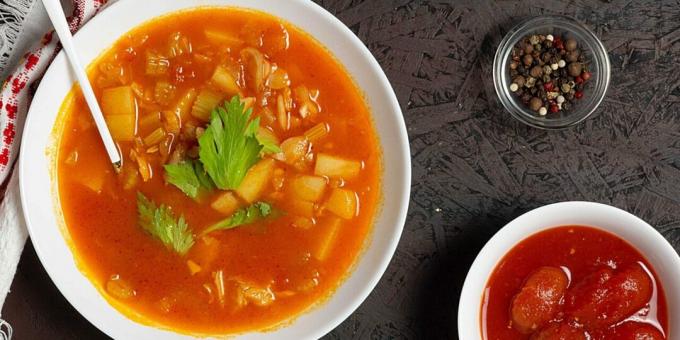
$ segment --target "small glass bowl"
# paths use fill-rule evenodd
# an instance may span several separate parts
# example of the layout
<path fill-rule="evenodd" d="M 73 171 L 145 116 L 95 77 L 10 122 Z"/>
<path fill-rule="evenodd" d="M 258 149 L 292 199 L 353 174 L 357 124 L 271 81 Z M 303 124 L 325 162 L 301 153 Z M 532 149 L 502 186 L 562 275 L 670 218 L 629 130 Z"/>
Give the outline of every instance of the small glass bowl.
<path fill-rule="evenodd" d="M 540 16 L 525 21 L 511 29 L 500 43 L 495 56 L 493 66 L 493 77 L 495 90 L 503 106 L 515 118 L 524 123 L 534 127 L 546 129 L 559 129 L 569 127 L 577 124 L 589 117 L 597 108 L 604 98 L 610 81 L 610 62 L 605 47 L 595 34 L 586 27 L 573 19 L 563 16 Z M 575 101 L 573 107 L 568 111 L 548 114 L 544 116 L 540 116 L 525 106 L 509 89 L 511 82 L 509 63 L 512 49 L 523 37 L 533 34 L 551 34 L 555 36 L 562 35 L 566 39 L 573 38 L 577 41 L 585 56 L 589 71 L 593 74 L 585 86 L 583 98 Z"/>

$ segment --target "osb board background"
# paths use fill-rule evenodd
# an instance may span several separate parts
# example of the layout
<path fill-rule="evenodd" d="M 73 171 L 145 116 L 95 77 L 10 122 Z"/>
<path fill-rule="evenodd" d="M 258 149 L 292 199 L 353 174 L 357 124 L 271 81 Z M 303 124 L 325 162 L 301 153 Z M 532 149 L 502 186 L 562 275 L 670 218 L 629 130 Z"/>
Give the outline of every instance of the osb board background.
<path fill-rule="evenodd" d="M 317 2 L 337 16 L 361 38 L 382 65 L 396 92 L 407 123 L 413 161 L 412 198 L 407 222 L 397 252 L 380 283 L 359 309 L 329 335 L 328 339 L 445 338 L 456 339 L 457 301 L 468 267 L 485 242 L 508 221 L 533 208 L 558 201 L 585 200 L 606 203 L 628 210 L 651 223 L 680 251 L 680 45 L 680 1 L 554 1 L 463 1 L 455 2 L 396 0 L 322 0 Z M 576 127 L 555 133 L 529 128 L 513 120 L 498 104 L 491 85 L 490 66 L 497 44 L 508 29 L 522 19 L 543 14 L 563 14 L 577 18 L 595 31 L 607 47 L 612 65 L 611 86 L 604 101 L 593 117 Z M 100 338 L 105 337 L 71 308 L 49 280 L 29 244 L 2 314 L 15 328 L 16 339 L 47 338 L 53 339 Z"/>

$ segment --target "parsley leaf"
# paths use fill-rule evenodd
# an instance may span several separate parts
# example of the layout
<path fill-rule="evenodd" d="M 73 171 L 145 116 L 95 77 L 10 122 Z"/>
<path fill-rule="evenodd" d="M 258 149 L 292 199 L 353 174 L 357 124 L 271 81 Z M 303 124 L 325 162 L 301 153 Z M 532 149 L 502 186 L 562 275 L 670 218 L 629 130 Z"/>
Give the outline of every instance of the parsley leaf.
<path fill-rule="evenodd" d="M 244 178 L 248 169 L 260 159 L 259 155 L 263 147 L 257 139 L 256 134 L 259 124 L 259 117 L 250 121 L 252 109 L 244 110 L 245 106 L 240 101 L 239 96 L 234 96 L 230 101 L 225 103 L 224 107 L 217 107 L 212 112 L 209 124 L 205 131 L 199 138 L 199 158 L 208 174 L 218 188 L 223 189 L 236 189 Z"/>
<path fill-rule="evenodd" d="M 201 163 L 197 161 L 189 160 L 174 164 L 166 164 L 164 168 L 168 176 L 168 182 L 174 185 L 190 197 L 195 199 L 203 192 L 209 191 L 215 187 L 212 181 L 205 171 Z"/>
<path fill-rule="evenodd" d="M 161 241 L 168 249 L 171 249 L 181 255 L 185 255 L 194 243 L 194 238 L 183 216 L 181 216 L 177 220 L 168 206 L 161 204 L 159 207 L 140 192 L 137 192 L 137 205 L 139 220 L 139 225 L 150 234 Z"/>
<path fill-rule="evenodd" d="M 231 216 L 216 223 L 208 227 L 201 232 L 202 236 L 214 231 L 231 229 L 240 226 L 253 223 L 258 220 L 263 219 L 271 215 L 276 213 L 272 206 L 268 203 L 264 202 L 257 202 L 249 206 L 238 210 Z"/>

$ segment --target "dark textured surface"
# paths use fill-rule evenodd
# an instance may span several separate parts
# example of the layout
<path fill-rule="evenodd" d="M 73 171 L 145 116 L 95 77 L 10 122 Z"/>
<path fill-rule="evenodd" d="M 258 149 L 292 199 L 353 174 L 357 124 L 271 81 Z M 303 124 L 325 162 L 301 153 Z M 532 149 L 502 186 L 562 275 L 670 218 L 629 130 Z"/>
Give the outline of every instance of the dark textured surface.
<path fill-rule="evenodd" d="M 397 253 L 378 286 L 358 310 L 327 337 L 332 339 L 457 338 L 456 326 L 457 299 L 469 266 L 482 245 L 503 225 L 527 210 L 549 203 L 567 200 L 588 200 L 606 203 L 628 210 L 653 224 L 680 250 L 680 42 L 680 1 L 526 1 L 462 1 L 458 4 L 442 4 L 438 1 L 380 0 L 320 0 L 320 4 L 339 17 L 369 46 L 392 82 L 406 117 L 413 159 L 413 186 L 409 215 Z M 488 70 L 496 45 L 505 31 L 522 18 L 544 14 L 568 14 L 587 24 L 603 39 L 612 63 L 612 87 L 594 117 L 574 128 L 556 133 L 528 128 L 513 120 L 496 103 Z M 46 275 L 31 246 L 27 246 L 2 316 L 15 326 L 16 339 L 94 339 L 102 336 L 65 301 Z"/>

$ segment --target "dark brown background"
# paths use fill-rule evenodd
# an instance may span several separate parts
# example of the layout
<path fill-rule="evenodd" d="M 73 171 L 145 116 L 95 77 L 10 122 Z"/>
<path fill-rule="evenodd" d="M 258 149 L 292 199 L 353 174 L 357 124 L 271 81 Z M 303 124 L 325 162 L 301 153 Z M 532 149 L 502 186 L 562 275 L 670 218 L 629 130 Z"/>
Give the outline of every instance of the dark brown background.
<path fill-rule="evenodd" d="M 456 326 L 457 302 L 464 277 L 478 250 L 500 227 L 523 212 L 545 204 L 568 200 L 588 200 L 606 203 L 631 211 L 655 226 L 680 250 L 680 13 L 680 1 L 554 1 L 466 1 L 454 2 L 399 0 L 319 0 L 320 4 L 341 19 L 366 43 L 384 69 L 397 93 L 408 127 L 413 163 L 412 199 L 405 229 L 394 259 L 376 289 L 352 316 L 326 337 L 339 339 L 430 338 L 457 338 Z M 568 14 L 589 25 L 605 43 L 612 63 L 612 85 L 601 107 L 592 118 L 574 128 L 556 133 L 529 128 L 513 120 L 495 103 L 495 94 L 490 88 L 489 64 L 501 35 L 521 19 L 542 14 Z M 16 339 L 96 339 L 105 337 L 68 304 L 49 279 L 29 243 L 24 252 L 14 284 L 1 315 L 14 325 Z"/>

